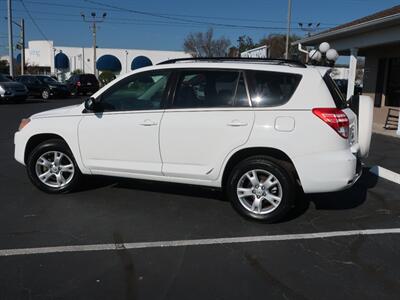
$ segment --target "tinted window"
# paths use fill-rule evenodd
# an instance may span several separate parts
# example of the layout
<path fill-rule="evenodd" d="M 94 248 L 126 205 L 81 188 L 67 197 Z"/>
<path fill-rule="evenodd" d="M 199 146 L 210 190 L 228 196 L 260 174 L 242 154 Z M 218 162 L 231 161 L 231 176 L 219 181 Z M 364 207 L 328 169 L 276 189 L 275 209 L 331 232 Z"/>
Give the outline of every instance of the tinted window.
<path fill-rule="evenodd" d="M 49 76 L 38 76 L 37 78 L 43 82 L 46 83 L 50 84 L 53 83 L 58 83 L 55 79 Z"/>
<path fill-rule="evenodd" d="M 6 82 L 11 81 L 11 80 L 7 78 L 7 77 L 2 74 L 0 74 L 0 82 Z"/>
<path fill-rule="evenodd" d="M 83 74 L 79 76 L 79 80 L 83 83 L 85 83 L 89 82 L 93 84 L 97 84 L 98 82 L 96 77 L 92 74 Z"/>
<path fill-rule="evenodd" d="M 327 72 L 324 76 L 323 78 L 329 90 L 337 108 L 342 109 L 346 108 L 347 107 L 347 103 L 345 98 L 343 94 L 340 89 L 332 78 L 330 74 L 332 72 Z M 346 91 L 347 89 L 347 82 L 346 84 Z"/>
<path fill-rule="evenodd" d="M 217 107 L 249 106 L 249 104 L 243 78 L 241 73 L 237 71 L 223 71 L 201 70 L 182 71 L 178 83 L 172 108 L 194 108 Z"/>
<path fill-rule="evenodd" d="M 253 106 L 258 107 L 268 107 L 282 105 L 289 101 L 296 89 L 301 79 L 301 75 L 295 74 L 274 72 L 258 71 L 249 71 L 250 93 Z"/>
<path fill-rule="evenodd" d="M 149 72 L 136 74 L 119 82 L 109 90 L 106 94 L 102 95 L 101 102 L 102 108 L 107 111 L 145 110 L 160 109 L 162 101 L 164 98 L 169 75 L 169 72 L 163 71 L 159 71 L 157 72 Z"/>
<path fill-rule="evenodd" d="M 32 85 L 39 84 L 40 86 L 41 82 L 35 77 L 31 76 L 20 76 L 22 77 L 18 77 L 17 80 L 25 84 L 28 84 Z"/>

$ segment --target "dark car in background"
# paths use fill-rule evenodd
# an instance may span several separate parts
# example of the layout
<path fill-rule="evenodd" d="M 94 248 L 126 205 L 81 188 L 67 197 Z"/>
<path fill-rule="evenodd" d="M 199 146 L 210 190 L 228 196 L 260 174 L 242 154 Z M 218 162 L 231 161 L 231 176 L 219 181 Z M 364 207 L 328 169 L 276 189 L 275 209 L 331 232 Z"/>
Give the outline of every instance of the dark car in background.
<path fill-rule="evenodd" d="M 72 75 L 66 82 L 67 85 L 71 93 L 76 94 L 80 94 L 84 95 L 88 94 L 92 94 L 98 91 L 99 87 L 99 82 L 94 74 L 77 74 L 76 75 Z"/>
<path fill-rule="evenodd" d="M 10 100 L 16 102 L 21 102 L 25 101 L 28 95 L 28 90 L 23 84 L 11 80 L 8 75 L 0 74 L 0 100 L 1 102 Z"/>
<path fill-rule="evenodd" d="M 348 79 L 334 79 L 335 82 L 339 89 L 346 98 L 347 95 Z M 360 85 L 356 84 L 354 86 L 354 94 L 357 95 L 361 95 L 362 93 L 362 88 Z"/>
<path fill-rule="evenodd" d="M 43 75 L 22 75 L 16 77 L 16 81 L 20 82 L 28 88 L 29 92 L 29 96 L 40 97 L 45 100 L 46 100 L 52 97 L 66 97 L 70 95 L 67 85 L 59 82 L 53 78 L 49 76 Z"/>

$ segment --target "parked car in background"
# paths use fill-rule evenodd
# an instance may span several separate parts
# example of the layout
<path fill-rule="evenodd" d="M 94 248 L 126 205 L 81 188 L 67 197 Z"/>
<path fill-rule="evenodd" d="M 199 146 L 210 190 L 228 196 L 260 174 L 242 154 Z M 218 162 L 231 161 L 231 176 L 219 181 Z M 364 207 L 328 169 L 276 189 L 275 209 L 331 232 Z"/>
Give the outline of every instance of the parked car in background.
<path fill-rule="evenodd" d="M 53 78 L 49 76 L 43 75 L 22 75 L 15 77 L 17 81 L 22 83 L 28 88 L 29 92 L 29 96 L 40 97 L 45 100 L 46 100 L 52 97 L 66 97 L 70 95 L 67 85 L 59 82 Z"/>
<path fill-rule="evenodd" d="M 346 97 L 347 95 L 348 80 L 346 79 L 334 79 L 335 82 L 342 94 Z M 362 93 L 362 88 L 360 85 L 356 84 L 355 83 L 354 90 L 354 94 L 357 95 L 361 95 Z"/>
<path fill-rule="evenodd" d="M 269 222 L 274 222 L 284 217 L 295 203 L 296 191 L 301 190 L 307 193 L 319 193 L 339 191 L 351 187 L 361 175 L 361 159 L 367 157 L 371 139 L 373 104 L 371 97 L 361 96 L 358 104 L 350 108 L 327 71 L 321 71 L 297 62 L 281 60 L 244 60 L 229 58 L 199 61 L 188 59 L 182 62 L 168 61 L 162 64 L 137 70 L 115 80 L 81 104 L 40 113 L 22 120 L 18 131 L 15 135 L 15 159 L 25 165 L 32 183 L 40 189 L 49 193 L 64 193 L 76 189 L 82 181 L 82 174 L 117 176 L 201 185 L 221 188 L 236 210 L 246 217 Z"/>
<path fill-rule="evenodd" d="M 9 77 L 9 76 L 2 74 L 0 74 L 0 98 L 2 102 L 4 101 L 8 101 L 10 100 L 16 102 L 21 102 L 25 101 L 28 95 L 28 89 L 22 84 L 18 82 L 12 81 Z"/>
<path fill-rule="evenodd" d="M 66 82 L 70 92 L 77 95 L 81 95 L 92 94 L 98 91 L 99 89 L 99 82 L 94 74 L 76 74 L 76 75 L 72 75 Z"/>

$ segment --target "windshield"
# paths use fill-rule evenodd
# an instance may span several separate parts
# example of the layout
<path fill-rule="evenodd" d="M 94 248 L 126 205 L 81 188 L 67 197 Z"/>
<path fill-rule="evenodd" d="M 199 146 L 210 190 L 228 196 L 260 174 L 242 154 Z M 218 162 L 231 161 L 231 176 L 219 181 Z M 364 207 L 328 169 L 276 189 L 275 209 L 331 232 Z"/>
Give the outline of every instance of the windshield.
<path fill-rule="evenodd" d="M 0 82 L 7 82 L 12 81 L 4 75 L 2 74 L 0 74 Z"/>

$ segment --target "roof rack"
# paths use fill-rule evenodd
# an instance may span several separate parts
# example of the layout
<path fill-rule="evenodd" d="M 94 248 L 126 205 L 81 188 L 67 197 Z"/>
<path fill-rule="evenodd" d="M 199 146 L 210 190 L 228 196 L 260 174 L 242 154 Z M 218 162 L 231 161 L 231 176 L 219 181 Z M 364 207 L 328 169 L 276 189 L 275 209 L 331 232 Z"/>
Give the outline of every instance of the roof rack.
<path fill-rule="evenodd" d="M 263 58 L 236 57 L 192 57 L 190 58 L 179 58 L 167 60 L 162 62 L 158 63 L 158 65 L 169 64 L 173 64 L 178 62 L 191 61 L 196 61 L 219 62 L 234 62 L 241 61 L 239 62 L 259 63 L 263 63 L 277 65 L 282 65 L 296 67 L 306 68 L 306 65 L 298 61 L 294 60 L 279 59 Z"/>

